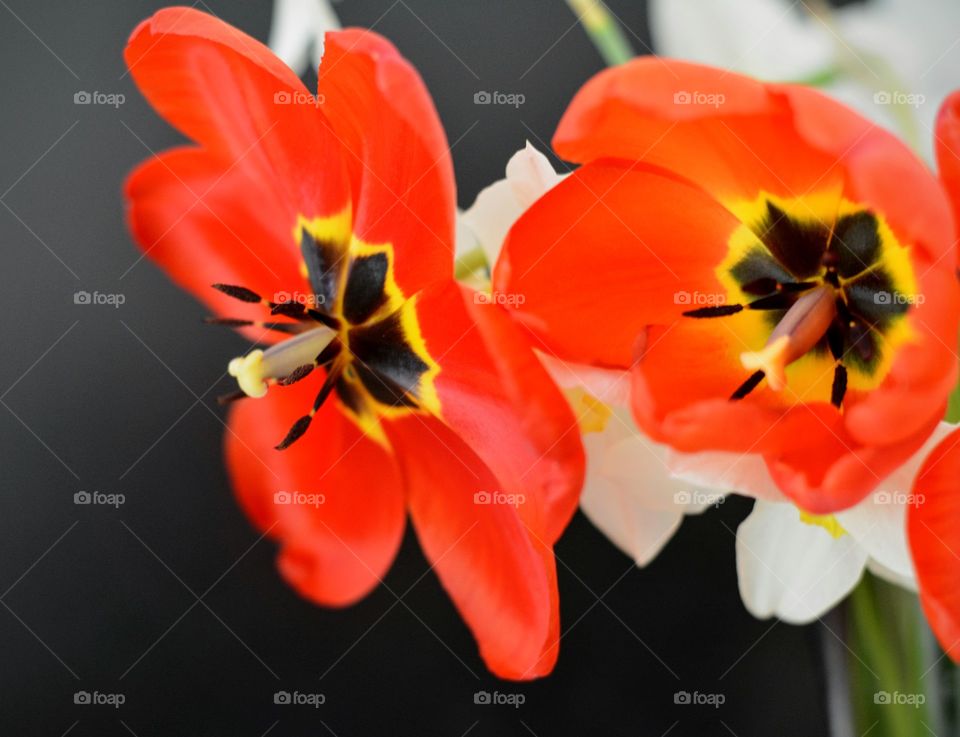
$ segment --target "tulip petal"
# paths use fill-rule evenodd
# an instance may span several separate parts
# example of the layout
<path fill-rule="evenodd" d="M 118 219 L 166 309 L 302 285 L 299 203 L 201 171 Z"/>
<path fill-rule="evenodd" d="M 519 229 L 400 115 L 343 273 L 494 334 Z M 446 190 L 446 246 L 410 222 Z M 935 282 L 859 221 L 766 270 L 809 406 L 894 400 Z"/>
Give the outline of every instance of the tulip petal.
<path fill-rule="evenodd" d="M 387 40 L 367 30 L 351 29 L 326 34 L 324 55 L 319 72 L 318 95 L 330 131 L 343 148 L 355 204 L 354 229 L 357 238 L 369 243 L 391 243 L 396 254 L 395 277 L 404 294 L 411 295 L 433 281 L 453 276 L 455 193 L 452 164 L 447 143 L 436 109 L 418 73 Z"/>
<path fill-rule="evenodd" d="M 922 503 L 908 510 L 907 525 L 910 547 L 919 584 L 920 598 L 928 620 L 942 647 L 956 661 L 960 661 L 960 523 L 960 494 L 957 489 L 960 476 L 960 430 L 955 430 L 938 445 L 926 460 L 920 470 L 912 492 L 923 499 Z"/>
<path fill-rule="evenodd" d="M 549 673 L 556 657 L 555 621 L 558 617 L 552 551 L 525 525 L 517 506 L 528 503 L 501 490 L 500 480 L 457 435 L 435 418 L 416 416 L 389 423 L 387 430 L 404 472 L 410 516 L 425 554 L 475 637 L 487 667 L 498 676 L 521 681 Z"/>
<path fill-rule="evenodd" d="M 284 451 L 273 449 L 297 419 L 309 410 L 318 387 L 307 379 L 291 386 L 275 388 L 265 398 L 242 400 L 232 409 L 224 446 L 232 484 L 240 502 L 255 525 L 282 544 L 278 565 L 283 576 L 300 594 L 320 604 L 336 606 L 351 604 L 366 595 L 381 579 L 392 562 L 401 542 L 405 521 L 402 479 L 394 457 L 343 415 L 337 400 L 330 399 L 318 412 L 307 435 Z"/>

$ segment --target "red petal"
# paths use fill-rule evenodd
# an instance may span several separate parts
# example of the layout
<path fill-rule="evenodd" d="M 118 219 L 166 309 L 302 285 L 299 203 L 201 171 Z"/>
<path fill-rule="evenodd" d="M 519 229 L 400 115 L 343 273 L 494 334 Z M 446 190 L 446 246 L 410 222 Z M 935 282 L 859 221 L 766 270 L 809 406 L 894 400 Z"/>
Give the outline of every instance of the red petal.
<path fill-rule="evenodd" d="M 726 243 L 740 222 L 702 190 L 662 173 L 622 162 L 601 161 L 585 165 L 564 180 L 530 208 L 511 230 L 494 273 L 494 291 L 524 299 L 516 315 L 552 350 L 569 361 L 625 368 L 632 364 L 636 338 L 647 324 L 674 322 L 690 304 L 684 299 L 695 293 L 725 299 L 725 292 L 713 272 L 726 254 Z"/>
<path fill-rule="evenodd" d="M 478 642 L 480 652 L 489 669 L 500 678 L 529 679 L 549 673 L 556 655 L 557 610 L 556 583 L 552 553 L 530 534 L 516 507 L 508 503 L 481 503 L 503 491 L 499 480 L 466 444 L 436 418 L 416 416 L 390 423 L 386 428 L 404 471 L 412 520 L 425 553 Z"/>
<path fill-rule="evenodd" d="M 500 491 L 525 495 L 529 501 L 520 510 L 531 529 L 551 545 L 559 536 L 575 511 L 584 473 L 584 456 L 577 422 L 567 402 L 532 351 L 528 338 L 501 306 L 476 303 L 484 298 L 469 290 L 452 283 L 420 294 L 416 303 L 420 324 L 429 351 L 442 368 L 435 380 L 443 421 L 487 464 L 497 478 Z"/>
<path fill-rule="evenodd" d="M 960 90 L 950 95 L 941 106 L 936 123 L 936 155 L 941 179 L 950 196 L 953 209 L 955 226 L 960 232 Z"/>
<path fill-rule="evenodd" d="M 803 194 L 817 181 L 825 188 L 836 178 L 835 159 L 811 149 L 791 129 L 790 111 L 784 100 L 760 82 L 725 70 L 657 57 L 645 57 L 595 75 L 574 97 L 555 134 L 554 147 L 562 157 L 581 163 L 610 156 L 662 166 L 687 177 L 721 199 L 755 199 L 760 190 L 788 196 Z"/>
<path fill-rule="evenodd" d="M 956 661 L 960 661 L 960 495 L 958 487 L 960 476 L 960 430 L 953 432 L 937 446 L 921 467 L 913 490 L 920 503 L 908 509 L 908 533 L 914 564 L 918 577 L 920 597 L 925 613 L 942 647 Z"/>
<path fill-rule="evenodd" d="M 292 386 L 272 389 L 266 398 L 241 400 L 232 411 L 225 441 L 227 463 L 235 492 L 253 522 L 282 544 L 278 565 L 285 578 L 302 595 L 321 604 L 337 606 L 353 603 L 367 594 L 387 571 L 401 542 L 405 516 L 401 476 L 392 455 L 357 429 L 341 412 L 337 401 L 332 399 L 319 411 L 306 435 L 283 452 L 274 449 L 297 418 L 308 412 L 317 388 L 314 381 L 304 381 Z M 307 495 L 301 497 L 274 497 L 282 493 Z M 287 498 L 295 503 L 281 503 Z"/>
<path fill-rule="evenodd" d="M 882 213 L 903 242 L 925 249 L 933 261 L 954 248 L 948 205 L 942 189 L 923 164 L 901 141 L 845 106 L 810 88 L 792 85 L 770 85 L 717 68 L 664 59 L 646 57 L 598 74 L 581 89 L 563 117 L 553 142 L 558 154 L 579 163 L 612 156 L 662 166 L 696 182 L 726 203 L 738 199 L 754 200 L 761 190 L 788 197 L 842 188 L 845 197 Z M 691 96 L 686 103 L 674 99 L 677 93 Z"/>
<path fill-rule="evenodd" d="M 357 206 L 354 229 L 358 237 L 369 243 L 391 242 L 396 250 L 395 275 L 401 288 L 408 296 L 435 280 L 452 276 L 454 235 L 455 193 L 452 164 L 444 132 L 431 99 L 418 74 L 387 40 L 369 31 L 354 29 L 327 34 L 319 76 L 319 94 L 325 115 L 344 150 Z"/>
<path fill-rule="evenodd" d="M 308 288 L 299 271 L 299 257 L 278 200 L 242 167 L 229 170 L 211 154 L 192 148 L 179 148 L 147 160 L 130 175 L 125 186 L 130 227 L 141 249 L 155 261 L 180 285 L 222 315 L 259 320 L 268 314 L 262 305 L 241 303 L 211 288 L 212 283 L 236 284 L 252 289 L 266 299 L 276 299 L 277 292 Z"/>
<path fill-rule="evenodd" d="M 289 208 L 283 227 L 292 232 L 298 211 L 307 217 L 340 213 L 350 202 L 338 144 L 325 126 L 322 113 L 296 75 L 264 45 L 217 18 L 190 8 L 167 8 L 139 25 L 128 42 L 124 55 L 134 80 L 157 111 L 186 135 L 233 166 L 251 167 L 265 188 L 280 195 Z M 247 207 L 258 208 L 259 202 L 253 197 L 246 197 Z"/>

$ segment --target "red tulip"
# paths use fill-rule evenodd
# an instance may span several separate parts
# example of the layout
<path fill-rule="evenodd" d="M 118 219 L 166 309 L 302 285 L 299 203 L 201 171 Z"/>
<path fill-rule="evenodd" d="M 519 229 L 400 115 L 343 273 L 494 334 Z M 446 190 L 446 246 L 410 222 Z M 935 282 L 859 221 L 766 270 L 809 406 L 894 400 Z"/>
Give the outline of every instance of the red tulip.
<path fill-rule="evenodd" d="M 154 108 L 193 142 L 146 161 L 127 182 L 131 228 L 143 251 L 225 322 L 272 344 L 230 363 L 246 395 L 231 411 L 225 449 L 230 475 L 241 502 L 256 524 L 280 542 L 279 571 L 301 594 L 323 605 L 346 605 L 364 596 L 383 576 L 398 551 L 408 510 L 425 553 L 475 636 L 488 667 L 503 678 L 531 678 L 551 671 L 557 654 L 558 625 L 556 577 L 552 546 L 573 514 L 583 474 L 583 455 L 574 417 L 519 330 L 500 307 L 485 304 L 453 280 L 454 179 L 447 144 L 433 104 L 417 73 L 386 40 L 369 31 L 351 30 L 327 33 L 316 96 L 263 45 L 220 20 L 188 8 L 160 10 L 135 30 L 124 54 L 132 76 Z"/>

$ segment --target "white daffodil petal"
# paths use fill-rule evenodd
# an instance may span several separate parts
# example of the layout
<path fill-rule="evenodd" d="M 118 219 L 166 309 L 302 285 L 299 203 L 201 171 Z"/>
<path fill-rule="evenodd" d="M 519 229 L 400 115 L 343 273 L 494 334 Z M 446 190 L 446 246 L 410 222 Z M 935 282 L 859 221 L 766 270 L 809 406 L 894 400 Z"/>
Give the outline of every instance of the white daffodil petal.
<path fill-rule="evenodd" d="M 481 191 L 473 204 L 460 216 L 464 224 L 480 243 L 491 265 L 496 262 L 508 231 L 526 209 L 562 179 L 554 170 L 545 156 L 539 152 L 528 142 L 525 147 L 513 155 L 506 165 L 506 178 L 493 183 Z"/>
<path fill-rule="evenodd" d="M 702 487 L 734 491 L 740 494 L 773 502 L 787 500 L 774 483 L 762 458 L 756 454 L 746 454 L 718 451 L 686 453 L 670 450 L 667 454 L 666 462 L 672 473 L 679 478 Z"/>
<path fill-rule="evenodd" d="M 746 608 L 757 618 L 776 616 L 789 623 L 800 624 L 811 622 L 826 612 L 847 595 L 860 579 L 867 559 L 867 554 L 848 533 L 836 538 L 823 527 L 801 522 L 799 509 L 788 503 L 771 503 L 758 500 L 752 512 L 738 529 L 736 547 L 739 590 Z"/>
<path fill-rule="evenodd" d="M 918 590 L 917 580 L 915 574 L 907 575 L 900 574 L 882 565 L 874 559 L 870 558 L 867 562 L 867 567 L 869 571 L 875 575 L 916 594 Z"/>
<path fill-rule="evenodd" d="M 539 358 L 553 379 L 560 387 L 568 389 L 580 387 L 605 404 L 613 406 L 626 407 L 630 406 L 630 384 L 629 373 L 621 370 L 597 368 L 589 365 L 566 362 L 544 353 L 539 353 Z"/>
<path fill-rule="evenodd" d="M 700 488 L 670 475 L 665 463 L 666 448 L 644 436 L 634 424 L 629 412 L 625 407 L 614 408 L 603 431 L 584 433 L 584 443 L 587 455 L 587 475 L 580 506 L 588 518 L 616 545 L 642 566 L 650 562 L 668 541 L 679 526 L 685 514 L 696 514 L 711 504 L 722 503 L 723 495 L 715 491 Z"/>
<path fill-rule="evenodd" d="M 914 573 L 906 531 L 906 516 L 910 505 L 923 503 L 923 499 L 914 496 L 912 490 L 918 472 L 922 464 L 932 450 L 958 426 L 950 423 L 941 422 L 927 441 L 912 457 L 878 485 L 874 492 L 852 508 L 836 513 L 837 520 L 879 564 L 896 576 L 913 579 Z"/>
<path fill-rule="evenodd" d="M 299 74 L 303 74 L 312 62 L 315 72 L 322 54 L 324 33 L 341 26 L 329 0 L 275 0 L 268 45 L 290 67 Z"/>
<path fill-rule="evenodd" d="M 638 566 L 644 566 L 653 560 L 670 539 L 682 522 L 683 514 L 677 511 L 657 511 L 644 506 L 641 501 L 629 488 L 599 476 L 588 477 L 581 498 L 581 508 L 588 519 L 612 542 L 622 551 L 633 559 Z"/>

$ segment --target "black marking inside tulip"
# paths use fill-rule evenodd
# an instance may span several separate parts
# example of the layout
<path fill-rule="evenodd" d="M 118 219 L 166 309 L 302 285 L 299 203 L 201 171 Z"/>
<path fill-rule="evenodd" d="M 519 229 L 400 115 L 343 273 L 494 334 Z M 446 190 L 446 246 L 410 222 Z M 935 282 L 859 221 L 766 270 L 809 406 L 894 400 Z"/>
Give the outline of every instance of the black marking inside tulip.
<path fill-rule="evenodd" d="M 397 406 L 401 405 L 415 406 L 421 377 L 429 370 L 429 366 L 410 347 L 402 328 L 400 313 L 396 312 L 380 321 L 367 325 L 352 328 L 349 333 L 349 344 L 358 366 L 363 366 L 368 372 L 360 375 L 361 380 L 375 398 L 382 403 Z"/>
<path fill-rule="evenodd" d="M 771 331 L 780 323 L 790 306 L 806 291 L 822 284 L 833 286 L 837 296 L 837 314 L 829 330 L 811 352 L 838 361 L 831 400 L 839 407 L 847 388 L 847 368 L 872 377 L 881 364 L 884 334 L 908 311 L 912 300 L 898 291 L 890 260 L 885 258 L 884 243 L 879 218 L 866 210 L 838 216 L 832 228 L 813 219 L 800 220 L 769 200 L 762 205 L 762 215 L 749 226 L 760 242 L 748 248 L 728 270 L 747 299 L 740 305 L 725 305 L 683 313 L 692 317 L 719 317 L 745 310 L 760 310 Z M 751 392 L 760 381 L 755 373 L 733 392 L 732 399 L 741 399 Z"/>
<path fill-rule="evenodd" d="M 385 289 L 389 263 L 387 253 L 374 253 L 376 254 L 355 257 L 351 263 L 344 294 L 342 311 L 345 318 L 352 324 L 359 324 L 368 320 L 386 300 Z"/>
<path fill-rule="evenodd" d="M 331 241 L 316 239 L 306 228 L 302 228 L 300 247 L 302 256 L 306 266 L 311 287 L 316 295 L 318 304 L 326 310 L 331 309 L 336 302 L 340 271 L 345 260 L 343 249 L 338 248 L 337 244 Z"/>
<path fill-rule="evenodd" d="M 755 230 L 769 252 L 782 266 L 799 279 L 806 279 L 819 273 L 823 255 L 826 249 L 830 233 L 826 227 L 818 222 L 801 222 L 792 218 L 776 205 L 767 201 L 767 214 Z"/>

